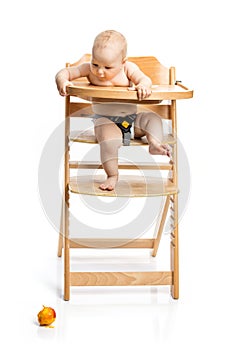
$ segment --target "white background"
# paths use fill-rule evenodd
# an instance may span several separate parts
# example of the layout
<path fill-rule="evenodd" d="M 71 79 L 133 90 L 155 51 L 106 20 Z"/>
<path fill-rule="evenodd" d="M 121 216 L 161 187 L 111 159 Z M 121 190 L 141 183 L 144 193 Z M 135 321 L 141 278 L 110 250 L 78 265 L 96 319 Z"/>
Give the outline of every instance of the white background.
<path fill-rule="evenodd" d="M 82 349 L 142 349 L 155 348 L 159 349 L 183 347 L 187 349 L 215 346 L 222 349 L 228 346 L 227 328 L 228 302 L 228 204 L 228 189 L 226 168 L 228 156 L 228 107 L 228 13 L 225 1 L 168 1 L 113 1 L 48 1 L 9 1 L 1 4 L 0 14 L 1 36 L 1 191 L 1 275 L 0 304 L 1 340 L 5 350 L 17 345 L 27 348 L 58 348 L 66 346 Z M 45 216 L 40 204 L 37 181 L 39 160 L 44 144 L 54 129 L 63 120 L 64 100 L 58 95 L 54 81 L 55 74 L 68 61 L 73 62 L 90 49 L 95 35 L 106 28 L 120 30 L 127 38 L 129 55 L 154 55 L 165 65 L 177 66 L 177 79 L 195 90 L 194 99 L 178 103 L 178 131 L 188 156 L 191 169 L 192 184 L 190 201 L 180 226 L 181 297 L 177 303 L 168 297 L 168 290 L 147 287 L 131 288 L 79 288 L 69 303 L 62 300 L 62 273 L 61 261 L 56 258 L 57 234 Z M 40 328 L 36 322 L 36 315 L 43 304 L 50 305 L 58 311 L 54 329 Z M 137 253 L 131 259 L 144 264 L 149 258 L 148 253 Z"/>

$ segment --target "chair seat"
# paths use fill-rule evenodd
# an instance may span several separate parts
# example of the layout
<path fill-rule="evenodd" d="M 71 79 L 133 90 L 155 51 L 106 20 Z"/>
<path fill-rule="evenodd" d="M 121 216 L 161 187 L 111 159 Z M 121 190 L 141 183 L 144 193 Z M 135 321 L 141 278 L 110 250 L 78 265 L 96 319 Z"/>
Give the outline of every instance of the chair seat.
<path fill-rule="evenodd" d="M 76 176 L 70 178 L 70 191 L 74 193 L 79 193 L 88 195 L 103 196 L 114 197 L 118 196 L 123 197 L 142 197 L 159 196 L 163 196 L 170 195 L 178 193 L 177 187 L 168 179 L 164 179 L 152 177 L 147 177 L 132 175 L 120 175 L 118 183 L 113 191 L 106 191 L 99 189 L 99 185 L 105 181 L 106 176 L 102 175 L 98 175 L 92 176 Z"/>
<path fill-rule="evenodd" d="M 70 141 L 75 142 L 93 143 L 97 143 L 95 136 L 92 130 L 75 130 L 70 133 Z M 148 144 L 146 138 L 147 137 L 143 137 L 139 139 L 131 139 L 130 144 L 132 146 L 146 145 Z M 174 144 L 176 141 L 173 135 L 169 134 L 167 135 L 165 135 L 165 136 L 162 143 L 165 144 Z"/>
<path fill-rule="evenodd" d="M 75 130 L 70 133 L 70 141 L 75 142 L 93 143 L 93 144 L 97 143 L 95 136 L 92 130 Z M 146 138 L 147 137 L 143 137 L 139 139 L 131 139 L 130 144 L 132 146 L 146 145 L 148 144 Z M 165 135 L 165 136 L 162 143 L 165 144 L 174 144 L 176 141 L 173 135 L 169 134 L 167 135 Z"/>

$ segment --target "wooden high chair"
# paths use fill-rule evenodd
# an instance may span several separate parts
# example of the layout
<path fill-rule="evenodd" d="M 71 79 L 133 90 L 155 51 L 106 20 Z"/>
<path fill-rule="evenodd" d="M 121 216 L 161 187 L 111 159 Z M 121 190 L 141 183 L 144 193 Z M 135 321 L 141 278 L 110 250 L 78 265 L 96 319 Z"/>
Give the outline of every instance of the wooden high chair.
<path fill-rule="evenodd" d="M 141 101 L 138 100 L 136 91 L 129 91 L 123 87 L 101 87 L 90 85 L 85 78 L 77 79 L 72 86 L 67 87 L 69 95 L 66 99 L 65 124 L 65 153 L 64 176 L 63 207 L 60 233 L 59 237 L 58 256 L 62 256 L 62 248 L 64 248 L 64 300 L 70 300 L 70 286 L 107 286 L 146 285 L 170 285 L 172 297 L 176 300 L 179 296 L 179 266 L 178 243 L 178 187 L 177 164 L 177 141 L 176 100 L 192 98 L 193 92 L 176 80 L 174 67 L 168 68 L 164 66 L 154 57 L 130 57 L 129 60 L 137 64 L 143 72 L 151 78 L 153 83 L 151 96 Z M 119 244 L 118 248 L 141 248 L 152 249 L 152 256 L 156 256 L 166 220 L 169 212 L 172 223 L 171 227 L 170 254 L 171 267 L 169 271 L 115 272 L 80 272 L 70 271 L 70 250 L 96 246 L 103 248 L 115 246 L 115 239 L 96 239 L 92 242 L 88 239 L 78 241 L 71 238 L 69 227 L 69 202 L 70 196 L 79 193 L 94 196 L 129 196 L 133 197 L 150 196 L 164 196 L 164 205 L 159 216 L 159 223 L 156 237 L 151 239 L 137 239 Z M 70 141 L 96 143 L 95 135 L 82 132 L 71 135 L 71 118 L 82 117 L 81 110 L 87 111 L 88 116 L 92 116 L 91 102 L 117 102 L 137 104 L 139 112 L 146 107 L 157 113 L 164 119 L 170 121 L 171 127 L 171 132 L 165 136 L 164 143 L 170 144 L 172 151 L 172 157 L 166 162 L 154 164 L 120 164 L 120 169 L 147 169 L 152 172 L 159 169 L 168 171 L 166 177 L 159 181 L 150 176 L 142 179 L 141 176 L 123 175 L 129 185 L 127 193 L 121 181 L 122 175 L 115 191 L 102 191 L 97 187 L 101 180 L 99 175 L 92 178 L 92 176 L 70 177 L 70 171 L 81 168 L 90 169 L 101 169 L 101 164 L 93 162 L 70 161 Z M 84 55 L 79 61 L 66 66 L 74 66 L 90 60 L 91 55 Z M 129 147 L 142 145 L 146 144 L 144 140 L 132 140 Z"/>

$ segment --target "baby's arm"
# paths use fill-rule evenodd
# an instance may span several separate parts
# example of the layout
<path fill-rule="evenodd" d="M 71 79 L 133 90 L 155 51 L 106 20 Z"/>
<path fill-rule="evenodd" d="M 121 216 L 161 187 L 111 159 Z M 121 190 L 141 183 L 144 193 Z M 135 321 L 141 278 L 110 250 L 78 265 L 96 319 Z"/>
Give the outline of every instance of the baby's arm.
<path fill-rule="evenodd" d="M 150 96 L 152 83 L 151 79 L 143 73 L 137 65 L 131 62 L 126 62 L 125 69 L 126 67 L 126 72 L 127 76 L 135 85 L 134 89 L 138 91 L 137 92 L 139 100 L 143 99 L 149 96 Z"/>
<path fill-rule="evenodd" d="M 58 90 L 61 96 L 65 96 L 67 95 L 66 91 L 66 87 L 70 85 L 74 85 L 70 82 L 73 80 L 82 77 L 86 77 L 89 75 L 90 69 L 90 64 L 88 63 L 84 63 L 78 66 L 65 68 L 61 70 L 57 73 L 55 78 Z"/>

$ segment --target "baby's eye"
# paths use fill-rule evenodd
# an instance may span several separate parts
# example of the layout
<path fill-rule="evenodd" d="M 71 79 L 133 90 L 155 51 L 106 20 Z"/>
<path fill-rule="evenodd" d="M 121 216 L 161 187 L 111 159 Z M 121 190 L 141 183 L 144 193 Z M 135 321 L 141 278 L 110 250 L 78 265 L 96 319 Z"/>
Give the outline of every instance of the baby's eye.
<path fill-rule="evenodd" d="M 112 69 L 112 67 L 105 66 L 105 69 Z"/>
<path fill-rule="evenodd" d="M 95 67 L 98 67 L 98 64 L 93 63 L 91 64 Z"/>

